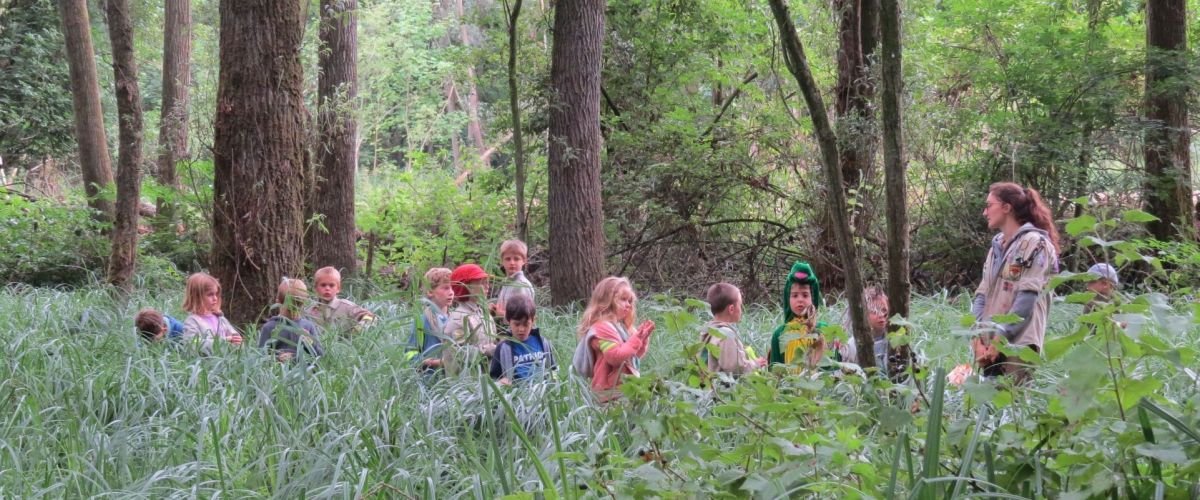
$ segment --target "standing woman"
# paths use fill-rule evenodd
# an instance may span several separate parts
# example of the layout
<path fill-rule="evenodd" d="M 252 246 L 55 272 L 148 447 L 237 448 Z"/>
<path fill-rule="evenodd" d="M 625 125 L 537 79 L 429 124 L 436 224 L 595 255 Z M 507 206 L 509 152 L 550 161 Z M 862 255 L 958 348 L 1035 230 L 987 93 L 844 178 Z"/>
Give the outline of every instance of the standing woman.
<path fill-rule="evenodd" d="M 1050 211 L 1036 190 L 1013 183 L 1001 182 L 990 187 L 983 213 L 990 229 L 1000 231 L 993 239 L 983 270 L 982 279 L 972 303 L 972 311 L 985 333 L 972 339 L 971 343 L 976 362 L 985 376 L 1011 375 L 1016 383 L 1022 383 L 1029 377 L 1029 367 L 1020 363 L 1019 359 L 1007 357 L 996 349 L 997 343 L 1006 343 L 1019 347 L 1026 347 L 1040 353 L 1043 345 L 1051 291 L 1045 288 L 1050 278 L 1058 269 L 1059 237 Z M 993 316 L 1012 314 L 1019 318 L 1016 323 L 988 324 Z"/>

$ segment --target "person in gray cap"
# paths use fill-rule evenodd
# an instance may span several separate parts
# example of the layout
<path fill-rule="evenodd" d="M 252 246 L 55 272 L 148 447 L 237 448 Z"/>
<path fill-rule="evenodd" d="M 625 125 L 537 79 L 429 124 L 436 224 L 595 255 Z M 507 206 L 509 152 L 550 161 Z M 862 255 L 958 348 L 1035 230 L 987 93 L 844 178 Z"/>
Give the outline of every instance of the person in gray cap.
<path fill-rule="evenodd" d="M 1109 264 L 1105 263 L 1098 263 L 1093 265 L 1088 269 L 1087 273 L 1096 276 L 1097 278 L 1087 283 L 1087 289 L 1097 295 L 1085 307 L 1084 313 L 1087 314 L 1092 312 L 1097 309 L 1113 302 L 1116 290 L 1119 285 L 1119 277 L 1115 268 Z"/>

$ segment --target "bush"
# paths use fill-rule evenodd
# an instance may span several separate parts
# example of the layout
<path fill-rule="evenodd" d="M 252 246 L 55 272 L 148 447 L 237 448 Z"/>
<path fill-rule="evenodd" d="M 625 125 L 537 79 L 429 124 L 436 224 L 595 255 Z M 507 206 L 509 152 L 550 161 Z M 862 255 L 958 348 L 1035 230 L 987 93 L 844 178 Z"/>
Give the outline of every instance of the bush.
<path fill-rule="evenodd" d="M 394 276 L 419 275 L 428 267 L 453 265 L 464 262 L 479 262 L 485 264 L 508 234 L 513 212 L 506 198 L 468 184 L 460 188 L 451 174 L 442 170 L 423 171 L 413 169 L 365 180 L 359 185 L 360 199 L 367 200 L 356 209 L 358 228 L 376 239 L 372 265 L 377 270 L 387 267 L 394 267 Z M 359 247 L 361 258 L 367 259 L 371 244 L 369 236 Z"/>
<path fill-rule="evenodd" d="M 95 274 L 103 275 L 110 246 L 109 240 L 101 234 L 107 225 L 92 218 L 90 209 L 83 205 L 66 205 L 50 200 L 34 200 L 6 190 L 0 190 L 0 283 L 21 282 L 36 286 L 73 285 L 86 283 Z"/>

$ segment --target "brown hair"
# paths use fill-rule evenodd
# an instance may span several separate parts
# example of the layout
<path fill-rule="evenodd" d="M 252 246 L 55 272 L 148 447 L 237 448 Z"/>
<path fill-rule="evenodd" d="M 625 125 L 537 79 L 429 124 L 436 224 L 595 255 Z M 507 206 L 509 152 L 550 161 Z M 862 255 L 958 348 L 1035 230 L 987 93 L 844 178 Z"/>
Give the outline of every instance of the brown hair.
<path fill-rule="evenodd" d="M 523 259 L 527 259 L 527 246 L 524 242 L 514 239 L 512 240 L 506 240 L 501 244 L 499 252 L 501 259 L 508 253 L 518 253 Z"/>
<path fill-rule="evenodd" d="M 588 304 L 582 316 L 577 332 L 578 338 L 583 339 L 588 329 L 596 323 L 609 320 L 615 320 L 614 316 L 616 312 L 615 302 L 620 294 L 625 291 L 633 295 L 635 304 L 632 313 L 625 323 L 626 330 L 632 330 L 636 320 L 636 295 L 629 280 L 623 277 L 607 277 L 600 281 L 595 287 Z"/>
<path fill-rule="evenodd" d="M 290 319 L 296 319 L 300 316 L 300 312 L 303 308 L 309 297 L 306 285 L 302 280 L 296 279 L 284 279 L 278 287 L 276 301 L 279 305 L 279 314 Z"/>
<path fill-rule="evenodd" d="M 724 312 L 738 301 L 741 296 L 740 290 L 735 286 L 731 284 L 722 282 L 713 285 L 709 287 L 706 293 L 706 299 L 710 306 L 711 313 L 715 315 L 720 314 Z"/>
<path fill-rule="evenodd" d="M 200 272 L 190 275 L 186 283 L 184 304 L 182 308 L 190 313 L 197 314 L 205 313 L 210 314 L 220 314 L 219 305 L 217 311 L 208 311 L 204 299 L 205 294 L 211 289 L 215 289 L 219 292 L 221 287 L 218 280 L 207 273 Z"/>
<path fill-rule="evenodd" d="M 450 276 L 452 272 L 450 269 L 437 267 L 429 269 L 424 275 L 424 278 L 427 291 L 432 291 L 443 284 L 451 283 Z"/>
<path fill-rule="evenodd" d="M 135 317 L 135 325 L 137 333 L 146 341 L 153 341 L 157 336 L 163 332 L 165 319 L 159 311 L 151 308 L 146 308 L 139 311 Z"/>
<path fill-rule="evenodd" d="M 1050 210 L 1036 189 L 1023 187 L 1017 184 L 1009 182 L 999 182 L 991 185 L 989 191 L 996 199 L 1011 206 L 1014 218 L 1021 224 L 1029 223 L 1046 232 L 1055 248 L 1056 252 L 1060 251 L 1059 242 L 1059 235 Z"/>
<path fill-rule="evenodd" d="M 532 299 L 525 295 L 515 295 L 509 298 L 505 304 L 505 321 L 509 322 L 516 321 L 521 321 L 534 319 L 536 315 L 536 307 Z"/>

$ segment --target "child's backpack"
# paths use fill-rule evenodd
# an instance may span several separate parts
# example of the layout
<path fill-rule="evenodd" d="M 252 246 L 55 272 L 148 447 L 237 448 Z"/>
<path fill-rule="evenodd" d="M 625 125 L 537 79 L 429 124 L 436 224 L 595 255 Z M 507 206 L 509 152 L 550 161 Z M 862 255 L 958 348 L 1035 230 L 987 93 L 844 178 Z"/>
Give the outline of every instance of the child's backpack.
<path fill-rule="evenodd" d="M 589 345 L 591 341 L 595 336 L 595 332 L 590 329 L 584 338 L 578 343 L 573 356 L 572 363 L 572 367 L 575 373 L 581 377 L 591 379 L 594 374 L 595 358 Z"/>

